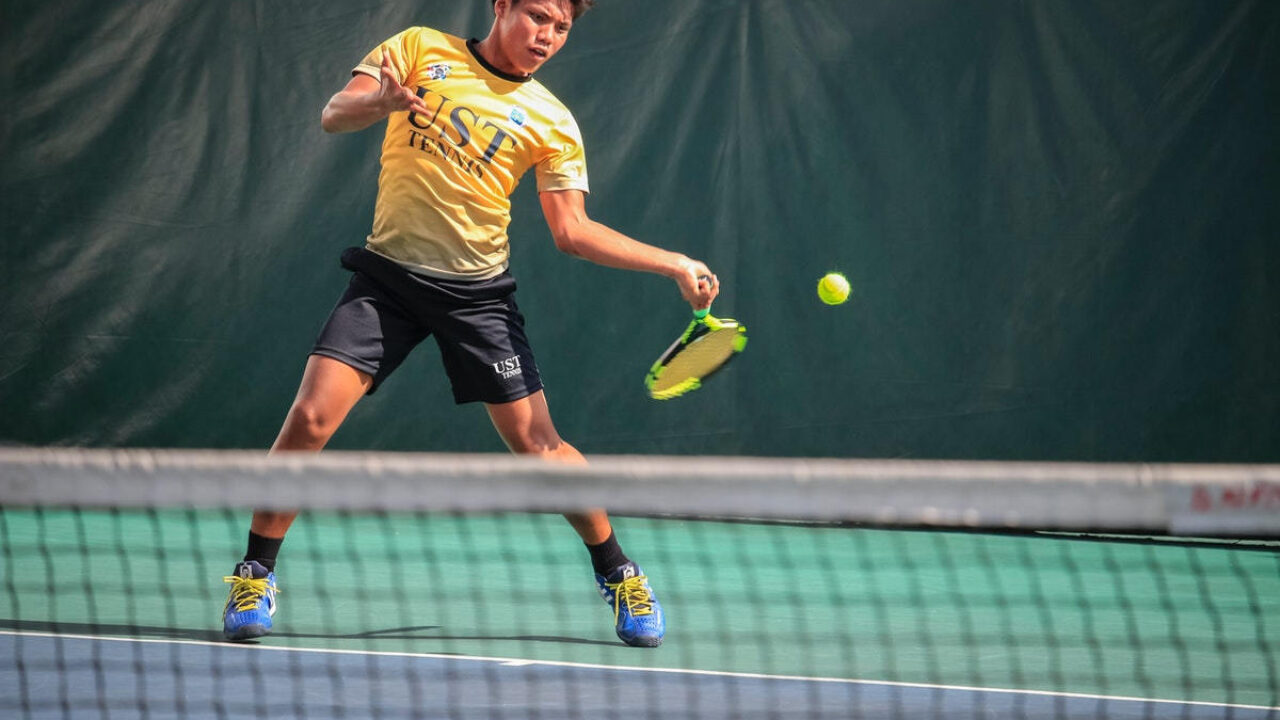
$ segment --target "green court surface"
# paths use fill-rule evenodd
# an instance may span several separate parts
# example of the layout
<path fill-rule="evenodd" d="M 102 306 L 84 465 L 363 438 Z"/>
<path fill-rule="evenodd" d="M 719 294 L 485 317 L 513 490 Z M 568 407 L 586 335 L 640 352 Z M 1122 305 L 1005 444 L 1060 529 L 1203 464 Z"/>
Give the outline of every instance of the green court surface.
<path fill-rule="evenodd" d="M 300 516 L 284 546 L 278 571 L 281 592 L 275 632 L 262 645 L 467 656 L 568 663 L 1035 691 L 1272 707 L 1280 704 L 1280 557 L 1275 546 L 880 529 L 640 518 L 614 520 L 622 545 L 645 569 L 669 616 L 666 642 L 657 651 L 626 648 L 613 637 L 611 609 L 596 594 L 586 551 L 562 518 L 550 515 L 451 516 L 399 514 L 352 516 L 313 512 Z M 217 642 L 226 589 L 222 581 L 242 552 L 249 517 L 241 512 L 9 510 L 0 511 L 5 586 L 0 594 L 0 631 Z"/>

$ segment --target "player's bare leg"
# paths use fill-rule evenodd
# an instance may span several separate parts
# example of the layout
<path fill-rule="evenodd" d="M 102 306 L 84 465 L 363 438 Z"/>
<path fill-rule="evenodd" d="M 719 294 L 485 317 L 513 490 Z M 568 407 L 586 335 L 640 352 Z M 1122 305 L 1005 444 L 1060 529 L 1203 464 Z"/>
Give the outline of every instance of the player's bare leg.
<path fill-rule="evenodd" d="M 492 422 L 509 449 L 514 453 L 535 455 L 550 461 L 571 464 L 587 464 L 586 460 L 579 451 L 559 436 L 551 419 L 544 392 L 538 391 L 531 395 L 512 402 L 486 405 Z M 565 517 L 587 545 L 595 545 L 605 541 L 613 531 L 604 510 L 588 510 L 574 513 L 566 513 Z"/>
<path fill-rule="evenodd" d="M 223 579 L 232 585 L 223 613 L 223 634 L 225 639 L 236 641 L 251 640 L 271 633 L 276 607 L 275 559 L 285 535 L 297 514 L 292 511 L 258 510 L 253 515 L 245 558 L 236 566 L 235 573 Z M 329 357 L 311 355 L 309 359 L 297 394 L 271 452 L 316 452 L 322 449 L 353 407 L 371 386 L 372 377 Z"/>
<path fill-rule="evenodd" d="M 298 392 L 270 453 L 319 451 L 324 447 L 354 406 L 367 392 L 372 383 L 372 376 L 334 359 L 319 355 L 310 355 Z M 259 510 L 254 513 L 251 530 L 260 536 L 282 539 L 296 516 L 296 512 Z"/>
<path fill-rule="evenodd" d="M 605 510 L 596 509 L 564 514 L 566 518 L 578 533 L 590 551 L 598 588 L 603 598 L 614 608 L 617 635 L 629 645 L 652 647 L 661 643 L 665 629 L 665 621 L 661 607 L 640 568 L 628 559 L 619 546 Z M 509 448 L 515 453 L 536 455 L 550 461 L 572 464 L 587 464 L 579 451 L 560 437 L 551 419 L 544 393 L 539 391 L 514 402 L 486 405 L 492 422 Z"/>

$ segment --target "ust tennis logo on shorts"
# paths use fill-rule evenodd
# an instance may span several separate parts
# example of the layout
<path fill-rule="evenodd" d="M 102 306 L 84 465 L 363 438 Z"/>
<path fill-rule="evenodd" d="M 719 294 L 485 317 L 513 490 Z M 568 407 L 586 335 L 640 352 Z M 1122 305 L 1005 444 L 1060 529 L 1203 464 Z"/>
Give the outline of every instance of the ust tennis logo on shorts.
<path fill-rule="evenodd" d="M 522 374 L 522 370 L 519 356 L 517 355 L 491 364 L 491 366 L 498 375 L 504 379 L 508 379 L 518 376 Z"/>

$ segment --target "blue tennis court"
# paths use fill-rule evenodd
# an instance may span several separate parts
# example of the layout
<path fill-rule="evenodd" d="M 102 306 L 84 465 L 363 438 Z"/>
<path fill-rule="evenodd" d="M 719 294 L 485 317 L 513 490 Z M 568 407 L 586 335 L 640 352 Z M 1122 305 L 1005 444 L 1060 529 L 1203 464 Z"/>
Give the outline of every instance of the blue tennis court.
<path fill-rule="evenodd" d="M 0 656 L 23 659 L 27 679 L 20 690 L 14 666 L 0 673 L 5 706 L 30 708 L 31 718 L 81 717 L 90 714 L 196 719 L 254 715 L 276 717 L 351 717 L 351 708 L 378 707 L 377 716 L 389 718 L 600 717 L 623 707 L 643 709 L 643 715 L 667 718 L 777 718 L 930 717 L 944 720 L 981 717 L 1106 718 L 1266 719 L 1278 717 L 1276 708 L 985 688 L 943 687 L 850 680 L 740 674 L 693 670 L 594 666 L 510 658 L 460 657 L 239 645 L 212 642 L 6 633 L 0 636 Z M 246 678 L 244 667 L 279 667 Z M 31 672 L 56 666 L 60 671 Z"/>

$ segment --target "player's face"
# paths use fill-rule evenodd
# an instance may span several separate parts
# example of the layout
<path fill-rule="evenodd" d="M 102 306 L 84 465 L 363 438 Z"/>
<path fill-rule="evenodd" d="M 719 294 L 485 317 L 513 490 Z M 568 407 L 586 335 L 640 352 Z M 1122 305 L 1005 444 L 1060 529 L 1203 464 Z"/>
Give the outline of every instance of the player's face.
<path fill-rule="evenodd" d="M 520 0 L 513 6 L 510 0 L 499 0 L 495 7 L 496 16 L 495 31 L 500 55 L 498 65 L 501 69 L 523 75 L 531 75 L 544 63 L 558 52 L 567 39 L 572 23 L 572 6 L 569 0 Z"/>

